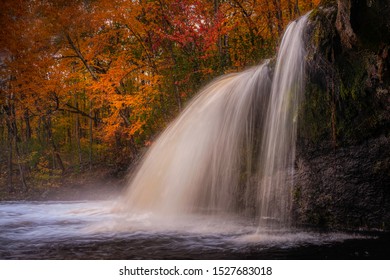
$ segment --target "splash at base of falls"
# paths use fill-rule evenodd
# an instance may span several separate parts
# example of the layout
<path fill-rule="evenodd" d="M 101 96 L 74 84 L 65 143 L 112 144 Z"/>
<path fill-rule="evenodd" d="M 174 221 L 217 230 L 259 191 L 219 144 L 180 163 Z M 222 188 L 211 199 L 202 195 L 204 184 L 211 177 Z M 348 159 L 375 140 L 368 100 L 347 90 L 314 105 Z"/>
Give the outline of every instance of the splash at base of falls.
<path fill-rule="evenodd" d="M 271 71 L 268 61 L 261 65 L 240 73 L 223 76 L 205 87 L 177 119 L 167 128 L 151 147 L 133 176 L 127 192 L 120 207 L 129 213 L 152 212 L 169 219 L 175 220 L 182 214 L 200 213 L 217 214 L 237 214 L 257 217 L 258 223 L 263 226 L 277 225 L 283 227 L 289 224 L 291 181 L 295 152 L 298 108 L 304 89 L 304 60 L 305 53 L 302 35 L 308 15 L 288 25 L 278 52 L 275 68 Z"/>

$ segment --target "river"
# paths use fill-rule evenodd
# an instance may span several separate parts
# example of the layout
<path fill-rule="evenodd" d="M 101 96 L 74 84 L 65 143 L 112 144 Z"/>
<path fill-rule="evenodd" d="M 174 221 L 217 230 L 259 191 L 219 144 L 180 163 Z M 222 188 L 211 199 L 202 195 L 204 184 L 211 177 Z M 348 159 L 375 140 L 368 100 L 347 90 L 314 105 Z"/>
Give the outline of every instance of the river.
<path fill-rule="evenodd" d="M 326 232 L 314 230 L 290 229 L 283 230 L 259 229 L 255 221 L 241 217 L 202 215 L 183 215 L 180 219 L 175 215 L 175 221 L 147 213 L 141 214 L 132 214 L 115 211 L 115 201 L 50 201 L 46 202 L 0 202 L 0 259 L 154 259 L 388 259 L 390 255 L 387 249 L 390 244 L 390 235 L 382 232 Z"/>

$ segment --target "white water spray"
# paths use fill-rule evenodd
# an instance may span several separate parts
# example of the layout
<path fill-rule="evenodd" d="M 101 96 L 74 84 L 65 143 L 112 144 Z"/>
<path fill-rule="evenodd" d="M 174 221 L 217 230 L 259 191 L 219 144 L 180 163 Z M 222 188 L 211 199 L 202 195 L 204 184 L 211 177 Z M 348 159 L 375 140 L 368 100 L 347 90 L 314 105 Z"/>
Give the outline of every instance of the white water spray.
<path fill-rule="evenodd" d="M 166 217 L 176 217 L 185 213 L 232 213 L 256 215 L 262 223 L 272 220 L 285 225 L 288 221 L 290 194 L 289 176 L 293 167 L 297 122 L 297 109 L 303 92 L 304 78 L 304 49 L 302 41 L 302 33 L 307 19 L 307 15 L 298 21 L 290 24 L 283 38 L 277 58 L 274 74 L 271 82 L 268 62 L 238 74 L 232 74 L 221 77 L 202 90 L 197 97 L 184 111 L 162 134 L 151 147 L 144 159 L 132 177 L 128 190 L 121 205 L 132 213 L 137 212 L 151 212 Z"/>

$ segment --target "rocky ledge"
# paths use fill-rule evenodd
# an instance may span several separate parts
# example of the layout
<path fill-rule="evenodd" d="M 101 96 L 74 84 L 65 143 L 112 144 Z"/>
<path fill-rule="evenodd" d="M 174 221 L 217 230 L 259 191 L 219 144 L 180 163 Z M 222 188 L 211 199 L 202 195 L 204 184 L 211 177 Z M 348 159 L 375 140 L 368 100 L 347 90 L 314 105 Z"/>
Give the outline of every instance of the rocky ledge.
<path fill-rule="evenodd" d="M 307 48 L 307 88 L 304 103 L 300 112 L 298 135 L 296 170 L 293 193 L 293 204 L 294 222 L 298 225 L 304 225 L 357 230 L 390 230 L 390 16 L 390 2 L 385 0 L 364 1 L 360 0 L 328 0 L 311 13 L 305 40 Z"/>

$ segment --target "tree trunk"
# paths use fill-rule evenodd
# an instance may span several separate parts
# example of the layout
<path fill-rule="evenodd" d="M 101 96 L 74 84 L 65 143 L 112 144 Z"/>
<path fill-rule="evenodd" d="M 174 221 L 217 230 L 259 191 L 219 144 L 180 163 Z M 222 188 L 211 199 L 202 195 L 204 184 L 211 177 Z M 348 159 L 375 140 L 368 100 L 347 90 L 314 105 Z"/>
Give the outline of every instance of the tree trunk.
<path fill-rule="evenodd" d="M 18 136 L 18 131 L 16 121 L 16 114 L 15 109 L 13 103 L 13 97 L 11 94 L 8 100 L 7 99 L 8 106 L 2 108 L 6 114 L 6 119 L 8 131 L 8 147 L 9 151 L 8 158 L 8 168 L 9 172 L 8 177 L 8 189 L 11 193 L 14 189 L 13 184 L 13 146 L 15 146 L 15 152 L 17 159 L 17 163 L 19 171 L 20 177 L 21 182 L 24 190 L 26 191 L 28 190 L 28 186 L 26 182 L 24 168 L 20 152 L 18 145 L 18 141 L 20 140 Z"/>
<path fill-rule="evenodd" d="M 8 189 L 11 193 L 14 189 L 13 182 L 13 144 L 15 144 L 15 150 L 17 157 L 20 176 L 23 187 L 26 191 L 28 189 L 25 178 L 23 168 L 19 151 L 18 147 L 18 143 L 19 139 L 18 136 L 18 132 L 16 120 L 16 113 L 14 105 L 14 96 L 11 92 L 6 98 L 6 102 L 1 108 L 6 118 L 6 124 L 8 132 Z"/>
<path fill-rule="evenodd" d="M 30 118 L 28 110 L 25 110 L 24 115 L 24 119 L 26 127 L 25 131 L 25 135 L 26 141 L 28 141 L 32 138 L 31 137 L 32 132 L 31 131 Z"/>
<path fill-rule="evenodd" d="M 12 135 L 11 136 L 10 131 L 8 131 L 8 185 L 8 190 L 10 193 L 14 191 L 13 182 L 13 162 L 12 164 L 13 158 Z"/>
<path fill-rule="evenodd" d="M 89 167 L 90 171 L 92 169 L 93 151 L 93 119 L 91 118 L 89 120 Z M 89 112 L 90 116 L 92 116 L 92 101 L 90 101 L 89 104 Z"/>
<path fill-rule="evenodd" d="M 22 184 L 24 190 L 27 191 L 29 190 L 26 180 L 25 173 L 25 169 L 24 164 L 22 161 L 22 160 L 16 137 L 14 137 L 15 145 L 15 150 L 17 158 L 18 163 L 18 167 L 20 176 L 20 180 Z"/>
<path fill-rule="evenodd" d="M 79 165 L 81 168 L 82 161 L 81 144 L 80 125 L 80 121 L 78 113 L 75 117 L 75 133 L 77 146 L 78 158 Z M 77 94 L 75 98 L 76 98 L 75 105 L 76 109 L 80 109 L 78 107 Z"/>
<path fill-rule="evenodd" d="M 288 8 L 289 19 L 291 20 L 293 17 L 293 6 L 291 0 L 287 0 Z"/>
<path fill-rule="evenodd" d="M 226 36 L 227 35 L 220 36 L 222 35 L 218 35 L 218 39 L 217 43 L 219 58 L 219 69 L 222 73 L 226 65 L 226 61 L 225 56 L 226 58 L 226 52 L 225 52 L 223 47 L 225 42 Z M 218 12 L 219 10 L 219 0 L 214 0 L 214 17 L 217 21 Z M 220 34 L 220 29 L 219 32 Z"/>
<path fill-rule="evenodd" d="M 173 80 L 173 85 L 176 102 L 180 112 L 182 109 L 182 102 L 181 100 L 179 88 L 177 83 L 178 81 L 176 70 L 177 60 L 174 52 L 173 45 L 172 41 L 168 40 L 166 46 L 170 54 L 170 57 L 173 64 L 173 74 L 172 72 Z M 165 7 L 162 1 L 160 1 L 160 7 L 162 12 L 161 17 L 162 15 L 162 23 L 164 30 L 169 30 L 170 26 L 170 24 L 168 20 L 164 17 L 164 11 Z"/>
<path fill-rule="evenodd" d="M 267 22 L 269 31 L 271 35 L 271 37 L 274 37 L 274 27 L 272 19 L 272 15 L 270 7 L 269 0 L 265 0 L 265 1 L 267 8 L 267 14 L 266 12 L 267 18 Z"/>
<path fill-rule="evenodd" d="M 171 41 L 167 44 L 169 44 L 169 49 L 171 57 L 171 59 L 173 63 L 173 84 L 175 93 L 176 101 L 180 112 L 182 109 L 182 103 L 180 95 L 180 93 L 178 85 L 178 80 L 176 72 L 177 66 L 177 61 L 173 48 L 172 42 Z"/>
<path fill-rule="evenodd" d="M 280 37 L 283 32 L 284 27 L 283 26 L 283 13 L 281 5 L 281 1 L 279 0 L 273 0 L 273 4 L 276 12 L 275 13 L 277 19 L 278 33 Z"/>
<path fill-rule="evenodd" d="M 298 5 L 298 0 L 296 0 L 294 6 L 294 16 L 299 15 L 300 15 L 299 4 Z"/>
<path fill-rule="evenodd" d="M 60 155 L 59 153 L 53 137 L 52 132 L 50 116 L 48 116 L 48 117 L 44 119 L 44 123 L 47 133 L 49 143 L 52 147 L 53 154 L 56 162 L 63 173 L 65 170 L 65 168 Z"/>

